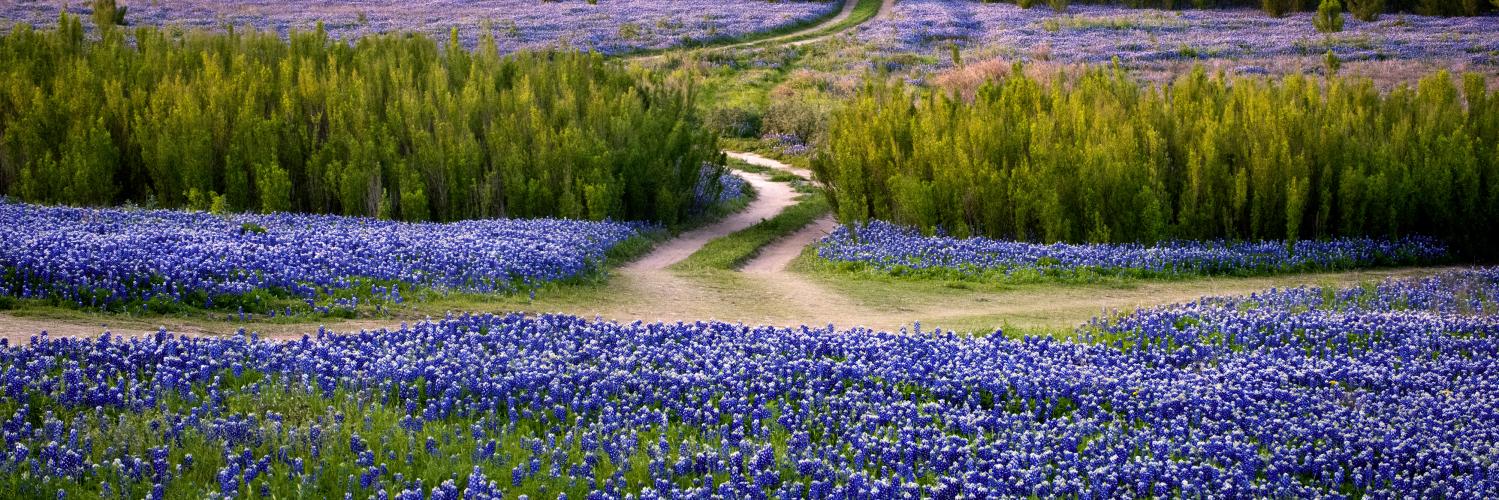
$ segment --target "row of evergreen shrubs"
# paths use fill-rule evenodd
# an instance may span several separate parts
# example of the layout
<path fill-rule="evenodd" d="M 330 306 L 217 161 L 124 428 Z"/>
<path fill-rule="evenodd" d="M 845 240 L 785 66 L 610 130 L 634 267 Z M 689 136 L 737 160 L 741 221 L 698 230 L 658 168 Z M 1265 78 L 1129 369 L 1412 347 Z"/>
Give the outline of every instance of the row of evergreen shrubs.
<path fill-rule="evenodd" d="M 102 23 L 97 35 L 87 35 L 79 18 L 63 14 L 55 31 L 19 26 L 0 40 L 0 194 L 34 202 L 91 205 L 152 201 L 159 206 L 242 211 L 293 211 L 441 221 L 476 218 L 557 216 L 677 222 L 688 215 L 702 165 L 718 160 L 716 138 L 701 125 L 690 85 L 667 76 L 633 72 L 594 53 L 498 54 L 491 39 L 470 52 L 453 40 L 445 44 L 421 35 L 380 35 L 349 42 L 332 40 L 320 29 L 284 38 L 273 33 L 195 32 L 179 37 L 154 28 L 125 29 Z"/>

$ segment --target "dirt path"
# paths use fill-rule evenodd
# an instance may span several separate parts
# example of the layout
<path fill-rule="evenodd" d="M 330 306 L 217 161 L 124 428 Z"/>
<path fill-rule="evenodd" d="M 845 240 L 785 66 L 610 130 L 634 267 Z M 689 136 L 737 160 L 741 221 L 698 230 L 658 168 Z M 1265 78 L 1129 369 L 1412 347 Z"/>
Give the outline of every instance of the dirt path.
<path fill-rule="evenodd" d="M 793 205 L 798 195 L 789 184 L 771 181 L 769 176 L 747 172 L 735 172 L 755 189 L 757 196 L 746 208 L 715 223 L 687 232 L 660 244 L 648 254 L 622 268 L 621 272 L 660 271 L 686 258 L 712 240 L 749 227 L 763 220 L 773 217 L 786 208 Z"/>
<path fill-rule="evenodd" d="M 774 159 L 768 158 L 755 153 L 725 151 L 726 156 L 752 165 L 786 171 L 808 180 L 812 180 L 814 176 L 812 171 L 786 164 Z"/>
<path fill-rule="evenodd" d="M 755 274 L 776 273 L 785 271 L 787 266 L 800 255 L 804 248 L 830 233 L 837 225 L 836 220 L 830 215 L 818 219 L 798 231 L 767 246 L 760 253 L 741 268 L 742 272 Z M 809 181 L 813 180 L 814 174 L 809 170 L 796 167 L 754 153 L 726 152 L 726 156 L 754 165 L 789 172 Z"/>
<path fill-rule="evenodd" d="M 790 42 L 786 45 L 798 46 L 820 42 L 842 34 L 854 28 L 854 25 L 847 29 L 815 37 Z M 897 0 L 883 0 L 878 12 L 871 20 L 886 18 L 891 14 Z M 855 4 L 857 4 L 857 0 L 846 0 L 844 11 L 839 15 L 846 18 L 847 14 L 851 13 Z M 842 21 L 840 20 L 829 21 L 829 25 Z"/>
<path fill-rule="evenodd" d="M 800 230 L 765 247 L 758 255 L 743 266 L 740 271 L 747 273 L 776 273 L 785 271 L 788 265 L 800 255 L 806 247 L 819 240 L 834 230 L 837 226 L 836 220 L 829 214 L 814 221 Z"/>
<path fill-rule="evenodd" d="M 852 25 L 836 31 L 816 36 L 810 36 L 846 21 L 852 16 L 860 0 L 844 0 L 843 5 L 839 12 L 829 19 L 793 32 L 768 38 L 704 47 L 699 50 L 718 50 L 760 46 L 767 46 L 779 44 L 789 46 L 800 46 L 824 41 L 847 32 L 859 24 Z M 663 59 L 673 51 L 624 57 L 628 60 L 644 62 L 658 61 Z M 883 0 L 879 10 L 871 19 L 887 17 L 893 10 L 896 0 Z"/>

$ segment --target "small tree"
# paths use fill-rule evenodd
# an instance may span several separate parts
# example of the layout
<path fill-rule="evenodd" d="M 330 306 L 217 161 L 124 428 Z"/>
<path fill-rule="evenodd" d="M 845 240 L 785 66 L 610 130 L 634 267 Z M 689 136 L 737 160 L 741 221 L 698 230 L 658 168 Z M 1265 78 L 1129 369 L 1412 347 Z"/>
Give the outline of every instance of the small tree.
<path fill-rule="evenodd" d="M 102 30 L 115 25 L 125 25 L 125 17 L 128 7 L 124 6 L 118 6 L 115 0 L 94 0 L 92 4 L 92 19 L 94 20 L 96 27 Z"/>
<path fill-rule="evenodd" d="M 1330 33 L 1339 32 L 1343 29 L 1342 6 L 1339 0 L 1322 0 L 1313 19 L 1314 26 L 1319 31 L 1325 33 Z"/>
<path fill-rule="evenodd" d="M 1069 3 L 1068 0 L 1048 0 L 1048 4 L 1054 12 L 1059 13 L 1064 13 L 1067 11 Z"/>
<path fill-rule="evenodd" d="M 1326 73 L 1329 78 L 1335 76 L 1341 68 L 1341 61 L 1332 50 L 1329 49 L 1324 56 L 1324 62 L 1326 69 Z"/>
<path fill-rule="evenodd" d="M 1377 20 L 1384 9 L 1384 4 L 1383 0 L 1348 0 L 1348 7 L 1351 14 L 1357 19 L 1364 22 L 1372 22 Z"/>
<path fill-rule="evenodd" d="M 1020 7 L 1024 9 L 1029 9 L 1035 6 L 1037 0 L 1016 0 L 1016 4 Z"/>

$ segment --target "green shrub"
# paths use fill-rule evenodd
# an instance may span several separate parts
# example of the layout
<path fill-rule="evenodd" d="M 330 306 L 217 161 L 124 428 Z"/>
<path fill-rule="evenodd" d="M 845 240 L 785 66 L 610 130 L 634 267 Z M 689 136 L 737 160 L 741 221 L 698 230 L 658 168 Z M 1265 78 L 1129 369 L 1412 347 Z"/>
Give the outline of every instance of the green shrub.
<path fill-rule="evenodd" d="M 832 107 L 829 103 L 819 98 L 807 96 L 795 96 L 775 99 L 771 102 L 764 116 L 762 132 L 769 134 L 785 134 L 794 136 L 809 144 L 815 143 L 822 138 L 826 130 Z"/>
<path fill-rule="evenodd" d="M 1456 14 L 1461 11 L 1460 3 L 1464 0 L 1415 0 L 1415 12 L 1422 15 L 1437 16 L 1447 16 Z"/>
<path fill-rule="evenodd" d="M 1384 0 L 1348 0 L 1348 6 L 1349 10 L 1356 19 L 1365 22 L 1372 22 L 1377 20 L 1380 14 L 1384 9 Z"/>
<path fill-rule="evenodd" d="M 1331 49 L 1329 49 L 1324 56 L 1324 63 L 1325 71 L 1328 76 L 1334 76 L 1341 70 L 1341 61 Z"/>
<path fill-rule="evenodd" d="M 745 138 L 760 137 L 761 119 L 760 112 L 744 106 L 726 105 L 711 108 L 706 114 L 704 120 L 705 127 L 723 136 Z"/>
<path fill-rule="evenodd" d="M 1065 13 L 1068 8 L 1068 0 L 1047 0 L 1048 4 L 1053 11 L 1057 13 Z"/>
<path fill-rule="evenodd" d="M 100 29 L 106 29 L 113 26 L 126 24 L 125 18 L 128 7 L 124 6 L 118 6 L 115 0 L 93 0 L 92 5 L 92 18 L 96 26 Z"/>
<path fill-rule="evenodd" d="M 1342 6 L 1339 0 L 1322 0 L 1313 19 L 1314 26 L 1319 32 L 1328 33 L 1333 33 L 1342 31 L 1343 25 L 1342 10 Z"/>
<path fill-rule="evenodd" d="M 38 31 L 22 25 L 0 39 L 0 144 L 0 192 L 31 202 L 103 205 L 154 198 L 165 208 L 187 207 L 225 211 L 295 211 L 427 220 L 553 216 L 596 219 L 654 220 L 672 224 L 686 217 L 701 165 L 718 157 L 715 135 L 705 130 L 688 86 L 670 76 L 634 73 L 600 55 L 570 52 L 499 55 L 487 33 L 475 52 L 419 35 L 366 36 L 356 44 L 330 39 L 323 30 L 291 34 L 190 32 L 180 37 L 154 28 L 139 28 L 127 43 L 122 36 L 84 37 L 78 18 L 64 14 L 57 30 Z"/>
<path fill-rule="evenodd" d="M 1026 9 L 1030 9 L 1036 5 L 1037 0 L 1016 0 L 1016 4 L 1021 8 Z"/>
<path fill-rule="evenodd" d="M 1329 75 L 1325 82 L 1298 74 L 1281 78 L 1208 76 L 1201 68 L 1165 87 L 1143 86 L 1123 70 L 1095 68 L 1074 79 L 1044 82 L 1029 78 L 1017 67 L 1011 77 L 987 83 L 970 100 L 898 84 L 869 86 L 833 115 L 827 138 L 811 163 L 842 222 L 881 219 L 919 228 L 1034 241 L 1152 241 L 1176 238 L 1314 239 L 1330 237 L 1423 234 L 1445 239 L 1464 251 L 1497 255 L 1499 232 L 1472 230 L 1499 226 L 1499 98 L 1479 75 L 1465 75 L 1460 86 L 1448 72 L 1432 74 L 1416 85 L 1381 91 L 1368 80 Z"/>
<path fill-rule="evenodd" d="M 1261 0 L 1261 9 L 1268 15 L 1277 18 L 1283 17 L 1289 13 L 1290 6 L 1288 0 Z"/>

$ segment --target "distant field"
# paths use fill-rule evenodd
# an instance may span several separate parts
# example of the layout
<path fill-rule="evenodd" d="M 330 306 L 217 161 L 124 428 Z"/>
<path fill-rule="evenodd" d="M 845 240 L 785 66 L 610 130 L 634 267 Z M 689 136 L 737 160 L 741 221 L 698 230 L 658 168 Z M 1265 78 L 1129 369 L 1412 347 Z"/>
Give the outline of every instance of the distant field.
<path fill-rule="evenodd" d="M 1413 15 L 1388 15 L 1369 23 L 1347 15 L 1342 32 L 1323 34 L 1314 29 L 1311 13 L 1298 13 L 1277 19 L 1250 9 L 1170 11 L 1103 6 L 1073 6 L 1060 14 L 1042 6 L 1025 10 L 1012 4 L 924 0 L 902 0 L 888 19 L 877 20 L 859 28 L 858 38 L 887 51 L 929 53 L 948 51 L 951 43 L 976 52 L 1062 62 L 1107 63 L 1116 58 L 1127 63 L 1180 60 L 1320 55 L 1330 50 L 1345 60 L 1446 59 L 1472 65 L 1499 65 L 1499 16 L 1461 17 L 1436 17 Z M 1254 72 L 1258 69 L 1245 67 L 1243 72 Z"/>
<path fill-rule="evenodd" d="M 312 30 L 320 20 L 333 37 L 349 39 L 373 33 L 414 31 L 445 38 L 456 28 L 461 41 L 471 48 L 484 30 L 492 31 L 502 52 L 563 46 L 613 53 L 672 47 L 685 43 L 737 37 L 811 21 L 836 11 L 842 3 L 829 1 L 699 0 L 654 1 L 650 0 L 554 1 L 530 0 L 321 1 L 299 0 L 257 0 L 226 2 L 208 0 L 120 2 L 130 7 L 126 20 L 130 24 L 216 29 L 228 25 L 287 33 L 292 30 Z M 0 3 L 0 20 L 49 27 L 55 23 L 61 8 L 83 16 L 89 12 L 87 2 L 40 1 Z"/>

